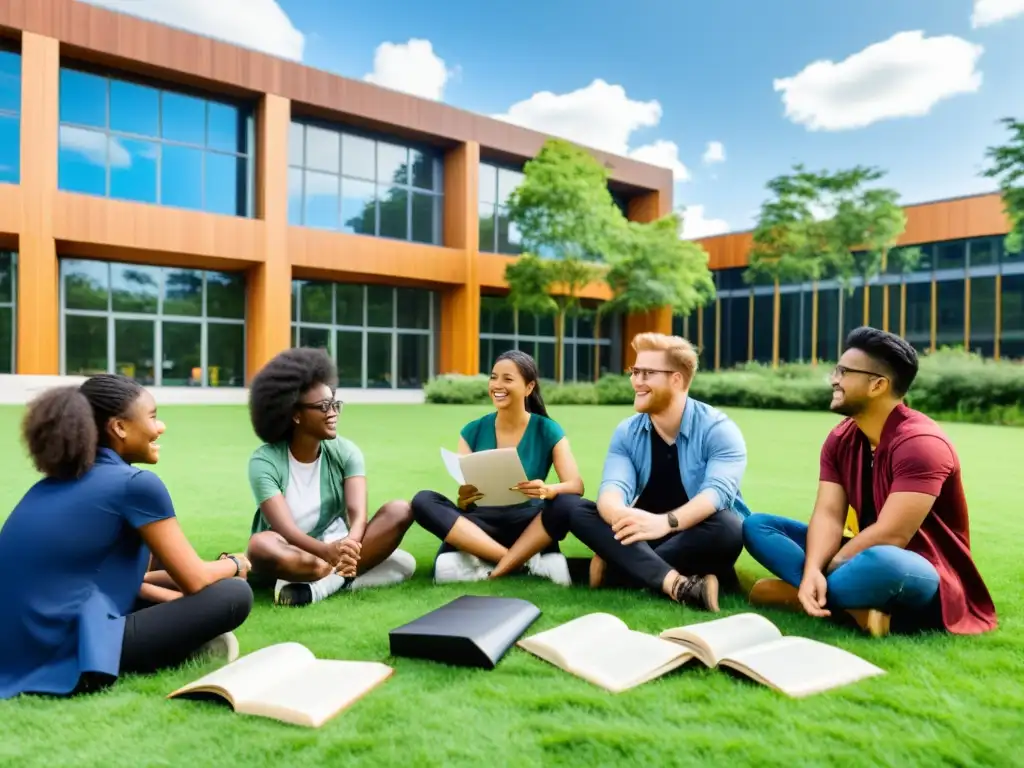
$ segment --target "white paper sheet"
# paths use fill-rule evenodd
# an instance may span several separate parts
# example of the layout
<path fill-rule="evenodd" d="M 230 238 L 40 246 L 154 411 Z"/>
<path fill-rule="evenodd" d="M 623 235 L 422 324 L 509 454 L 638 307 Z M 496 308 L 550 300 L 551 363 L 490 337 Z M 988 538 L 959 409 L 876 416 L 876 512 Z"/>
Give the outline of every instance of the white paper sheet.
<path fill-rule="evenodd" d="M 462 471 L 458 454 L 441 447 L 441 457 L 448 472 L 452 479 L 461 486 L 465 484 L 465 480 Z"/>
<path fill-rule="evenodd" d="M 451 477 L 461 485 L 474 485 L 483 496 L 478 503 L 482 506 L 504 506 L 520 504 L 529 500 L 527 496 L 516 490 L 510 490 L 519 483 L 527 481 L 526 474 L 515 448 L 507 448 L 476 452 L 460 456 L 442 448 L 442 459 Z"/>

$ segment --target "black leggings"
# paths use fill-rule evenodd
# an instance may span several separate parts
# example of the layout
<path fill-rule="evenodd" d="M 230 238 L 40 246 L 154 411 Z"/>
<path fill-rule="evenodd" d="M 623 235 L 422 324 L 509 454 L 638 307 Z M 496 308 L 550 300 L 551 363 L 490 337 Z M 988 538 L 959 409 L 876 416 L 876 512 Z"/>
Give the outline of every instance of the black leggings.
<path fill-rule="evenodd" d="M 606 586 L 645 587 L 660 592 L 664 579 L 673 569 L 685 576 L 714 574 L 731 586 L 735 578 L 734 565 L 743 549 L 741 518 L 731 510 L 718 511 L 691 528 L 656 540 L 625 545 L 617 540 L 611 527 L 599 514 L 595 502 L 577 497 L 566 497 L 566 505 L 574 498 L 575 503 L 570 513 L 572 534 L 609 565 L 605 582 Z"/>
<path fill-rule="evenodd" d="M 164 668 L 178 665 L 192 655 L 203 645 L 214 638 L 239 627 L 247 618 L 253 605 L 252 588 L 242 579 L 232 578 L 218 581 L 195 593 L 165 603 L 147 604 L 126 616 L 120 662 L 120 673 L 149 673 Z"/>
<path fill-rule="evenodd" d="M 539 513 L 546 533 L 553 539 L 552 544 L 545 548 L 544 553 L 560 551 L 557 543 L 565 538 L 569 529 L 569 514 L 573 506 L 558 502 L 561 497 L 535 505 L 518 507 L 474 507 L 467 511 L 460 510 L 456 504 L 441 494 L 431 491 L 420 491 L 412 500 L 411 505 L 415 521 L 443 542 L 437 554 L 455 551 L 454 547 L 444 541 L 460 516 L 464 517 L 476 525 L 501 546 L 508 548 L 514 544 Z"/>

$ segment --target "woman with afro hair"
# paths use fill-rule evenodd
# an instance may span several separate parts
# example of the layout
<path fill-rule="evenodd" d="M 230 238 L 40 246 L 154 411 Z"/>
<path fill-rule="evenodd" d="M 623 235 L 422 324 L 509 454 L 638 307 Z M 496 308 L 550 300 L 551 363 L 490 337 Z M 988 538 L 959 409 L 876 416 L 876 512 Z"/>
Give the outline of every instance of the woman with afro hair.
<path fill-rule="evenodd" d="M 250 390 L 250 416 L 255 433 L 263 443 L 251 456 L 248 474 L 257 507 L 253 520 L 248 550 L 254 583 L 275 583 L 275 602 L 281 605 L 305 605 L 323 600 L 340 590 L 396 584 L 408 580 L 415 571 L 415 558 L 397 547 L 414 519 L 407 501 L 389 501 L 367 520 L 368 493 L 364 457 L 356 444 L 336 433 L 342 403 L 335 398 L 336 367 L 327 353 L 319 349 L 293 348 L 276 355 L 253 379 Z"/>
<path fill-rule="evenodd" d="M 244 579 L 250 565 L 243 554 L 223 555 L 217 561 L 202 562 L 181 529 L 168 490 L 157 475 L 134 464 L 157 464 L 160 451 L 158 440 L 165 430 L 152 395 L 132 379 L 104 373 L 87 379 L 79 386 L 58 387 L 42 393 L 29 404 L 22 424 L 23 438 L 36 468 L 45 476 L 32 485 L 8 517 L 0 533 L 0 700 L 26 693 L 65 695 L 105 687 L 125 673 L 146 673 L 177 665 L 198 653 L 215 654 L 230 662 L 238 656 L 238 644 L 233 632 L 250 614 L 254 595 Z M 161 571 L 148 570 L 154 558 L 163 564 Z"/>

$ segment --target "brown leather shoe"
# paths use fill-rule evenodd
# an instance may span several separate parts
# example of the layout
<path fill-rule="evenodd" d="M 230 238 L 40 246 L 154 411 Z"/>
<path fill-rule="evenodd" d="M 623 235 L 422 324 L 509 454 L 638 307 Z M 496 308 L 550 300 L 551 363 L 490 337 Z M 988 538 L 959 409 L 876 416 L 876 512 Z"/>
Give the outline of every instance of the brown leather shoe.
<path fill-rule="evenodd" d="M 716 613 L 719 612 L 718 598 L 719 586 L 717 577 L 713 575 L 702 576 L 678 577 L 672 589 L 672 598 L 677 602 L 696 608 Z"/>
<path fill-rule="evenodd" d="M 875 609 L 848 609 L 846 612 L 856 623 L 861 630 L 876 638 L 884 637 L 888 635 L 890 631 L 891 618 L 890 615 Z"/>
<path fill-rule="evenodd" d="M 752 587 L 748 596 L 748 601 L 755 606 L 776 608 L 795 611 L 803 611 L 798 598 L 798 590 L 786 582 L 773 578 L 765 578 L 757 581 Z"/>

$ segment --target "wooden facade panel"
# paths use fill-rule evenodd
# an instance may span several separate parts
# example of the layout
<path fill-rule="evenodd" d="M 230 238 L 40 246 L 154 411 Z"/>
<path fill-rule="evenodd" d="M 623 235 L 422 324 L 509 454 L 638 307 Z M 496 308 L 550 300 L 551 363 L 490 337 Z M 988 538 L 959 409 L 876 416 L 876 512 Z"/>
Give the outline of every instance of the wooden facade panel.
<path fill-rule="evenodd" d="M 471 141 L 523 160 L 534 157 L 547 137 L 543 134 L 472 113 L 441 103 L 389 90 L 313 68 L 73 0 L 5 0 L 0 3 L 0 27 L 26 30 L 58 39 L 69 53 L 101 63 L 116 65 L 181 82 L 258 95 L 270 93 L 332 113 L 342 120 L 346 118 L 386 129 L 394 125 L 438 143 L 451 145 Z M 657 189 L 671 195 L 672 171 L 594 150 L 593 154 L 609 168 L 613 180 L 638 192 Z"/>
<path fill-rule="evenodd" d="M 496 292 L 506 291 L 508 287 L 504 277 L 506 266 L 514 261 L 516 257 L 499 254 L 481 253 L 479 257 L 479 275 L 481 289 L 491 293 Z M 605 301 L 611 298 L 611 291 L 604 282 L 596 282 L 591 284 L 578 294 L 581 298 Z M 556 286 L 554 293 L 560 292 Z"/>
<path fill-rule="evenodd" d="M 1001 198 L 997 193 L 921 204 L 906 207 L 907 227 L 898 241 L 900 245 L 912 245 L 949 240 L 1005 234 L 1009 231 L 1009 222 L 1005 214 Z M 709 254 L 710 268 L 715 269 L 745 267 L 749 262 L 749 253 L 752 246 L 752 232 L 748 231 L 697 239 Z"/>
<path fill-rule="evenodd" d="M 53 230 L 55 239 L 71 243 L 102 245 L 141 252 L 179 254 L 184 257 L 201 257 L 212 263 L 222 259 L 229 262 L 258 263 L 263 260 L 263 242 L 265 223 L 259 220 L 211 214 L 58 191 L 54 196 Z"/>
<path fill-rule="evenodd" d="M 388 239 L 291 226 L 288 230 L 288 251 L 293 267 L 316 270 L 320 274 L 327 275 L 333 273 L 344 274 L 351 278 L 357 276 L 389 276 L 422 284 L 445 285 L 457 285 L 466 282 L 466 261 L 462 250 Z"/>
<path fill-rule="evenodd" d="M 20 186 L 9 184 L 0 184 L 0 235 L 16 235 L 22 231 L 22 190 Z"/>
<path fill-rule="evenodd" d="M 445 157 L 444 180 L 444 219 L 443 242 L 446 247 L 459 249 L 465 265 L 465 277 L 461 284 L 450 287 L 441 294 L 441 315 L 439 369 L 444 372 L 475 372 L 480 369 L 479 348 L 480 292 L 478 270 L 479 228 L 479 145 L 475 142 L 467 142 L 449 151 Z"/>

